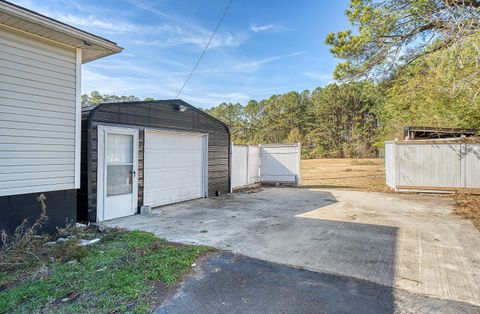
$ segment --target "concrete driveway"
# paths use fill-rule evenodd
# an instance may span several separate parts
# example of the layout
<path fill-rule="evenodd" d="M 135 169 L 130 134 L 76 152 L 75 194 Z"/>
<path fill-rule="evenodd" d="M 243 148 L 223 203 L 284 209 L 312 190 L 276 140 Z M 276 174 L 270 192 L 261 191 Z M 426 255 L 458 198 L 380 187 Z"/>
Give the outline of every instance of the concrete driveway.
<path fill-rule="evenodd" d="M 207 245 L 267 261 L 299 267 L 318 272 L 365 280 L 378 284 L 428 296 L 480 305 L 480 234 L 469 221 L 462 220 L 451 214 L 452 203 L 448 198 L 439 196 L 387 194 L 349 191 L 284 188 L 269 188 L 253 194 L 235 194 L 217 198 L 201 199 L 160 208 L 148 216 L 133 216 L 106 222 L 108 226 L 149 231 L 169 241 Z"/>

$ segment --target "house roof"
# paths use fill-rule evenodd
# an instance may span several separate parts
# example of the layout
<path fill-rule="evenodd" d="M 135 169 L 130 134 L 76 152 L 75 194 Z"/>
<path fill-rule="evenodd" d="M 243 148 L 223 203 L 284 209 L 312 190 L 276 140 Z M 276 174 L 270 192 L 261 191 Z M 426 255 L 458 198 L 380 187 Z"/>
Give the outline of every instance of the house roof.
<path fill-rule="evenodd" d="M 475 136 L 477 133 L 477 131 L 473 129 L 451 128 L 443 128 L 423 126 L 404 126 L 404 138 L 409 140 L 426 139 L 450 138 L 454 138 Z"/>
<path fill-rule="evenodd" d="M 0 25 L 28 33 L 57 43 L 75 48 L 82 48 L 82 64 L 91 61 L 113 54 L 121 52 L 123 48 L 118 46 L 116 43 L 96 35 L 92 34 L 56 20 L 25 8 L 3 0 L 0 0 Z"/>
<path fill-rule="evenodd" d="M 86 119 L 91 120 L 93 116 L 97 110 L 102 110 L 102 108 L 110 106 L 133 106 L 137 105 L 160 106 L 185 106 L 201 114 L 209 117 L 210 119 L 215 120 L 224 127 L 230 135 L 230 130 L 227 124 L 217 118 L 194 106 L 189 104 L 181 99 L 168 99 L 166 100 L 141 101 L 125 102 L 118 102 L 104 103 L 87 106 L 82 108 L 82 119 Z"/>

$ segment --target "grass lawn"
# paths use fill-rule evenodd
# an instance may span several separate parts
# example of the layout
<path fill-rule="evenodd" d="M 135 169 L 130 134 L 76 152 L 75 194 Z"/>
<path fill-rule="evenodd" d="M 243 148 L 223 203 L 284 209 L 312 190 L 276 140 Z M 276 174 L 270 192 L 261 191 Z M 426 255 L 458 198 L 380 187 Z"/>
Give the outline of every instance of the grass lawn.
<path fill-rule="evenodd" d="M 385 176 L 383 167 L 384 159 L 351 159 L 345 158 L 343 159 L 311 159 L 301 160 L 301 166 L 302 186 L 309 188 L 334 188 L 355 190 L 384 192 L 390 190 L 385 183 Z"/>
<path fill-rule="evenodd" d="M 163 300 L 168 290 L 189 270 L 198 257 L 211 250 L 207 247 L 173 244 L 159 239 L 150 233 L 135 231 L 130 232 L 113 229 L 101 234 L 101 241 L 90 246 L 80 248 L 74 240 L 46 248 L 39 258 L 27 266 L 0 272 L 0 313 L 146 313 Z M 90 237 L 99 236 L 91 233 Z"/>

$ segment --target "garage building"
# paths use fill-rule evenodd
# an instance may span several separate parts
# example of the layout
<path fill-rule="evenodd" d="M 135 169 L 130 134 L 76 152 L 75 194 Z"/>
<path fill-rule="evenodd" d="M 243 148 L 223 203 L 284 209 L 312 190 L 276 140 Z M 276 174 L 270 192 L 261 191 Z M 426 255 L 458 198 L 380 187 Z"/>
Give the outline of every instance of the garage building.
<path fill-rule="evenodd" d="M 141 206 L 146 205 L 153 207 L 199 198 L 228 193 L 230 189 L 230 133 L 228 127 L 220 121 L 181 100 L 151 101 L 115 103 L 107 103 L 85 108 L 82 113 L 82 145 L 81 186 L 78 196 L 77 216 L 79 221 L 86 222 L 102 221 L 135 214 L 139 212 Z"/>

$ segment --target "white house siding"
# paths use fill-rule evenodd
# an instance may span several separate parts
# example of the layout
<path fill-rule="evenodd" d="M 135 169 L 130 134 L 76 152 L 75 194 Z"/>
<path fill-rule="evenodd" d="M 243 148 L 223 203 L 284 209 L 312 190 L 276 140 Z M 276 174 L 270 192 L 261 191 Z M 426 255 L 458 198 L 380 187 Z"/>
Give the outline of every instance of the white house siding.
<path fill-rule="evenodd" d="M 5 28 L 0 28 L 0 196 L 71 189 L 75 189 L 76 163 L 76 128 L 78 113 L 77 102 L 78 96 L 76 51 L 12 31 Z"/>

